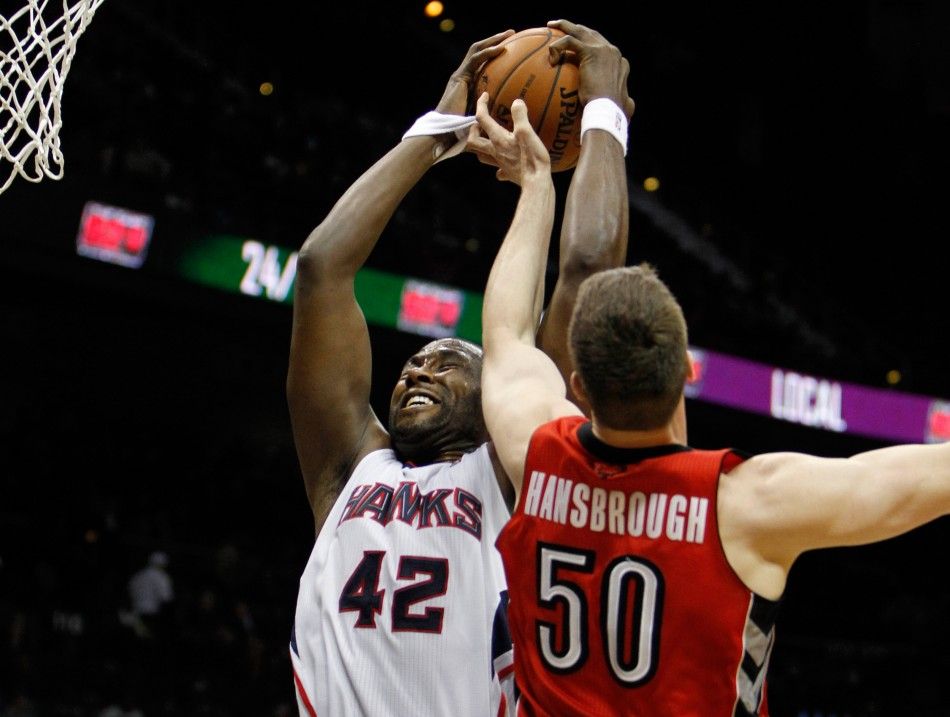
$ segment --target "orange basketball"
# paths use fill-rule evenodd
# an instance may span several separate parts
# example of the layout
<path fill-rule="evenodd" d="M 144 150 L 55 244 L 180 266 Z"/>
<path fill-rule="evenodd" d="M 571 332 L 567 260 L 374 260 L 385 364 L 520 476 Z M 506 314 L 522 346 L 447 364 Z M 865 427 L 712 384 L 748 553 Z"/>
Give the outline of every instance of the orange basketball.
<path fill-rule="evenodd" d="M 488 92 L 490 112 L 493 118 L 508 129 L 512 129 L 511 104 L 519 96 L 526 103 L 529 120 L 550 154 L 552 171 L 557 172 L 573 168 L 577 161 L 580 149 L 581 111 L 578 89 L 579 71 L 576 65 L 564 61 L 552 66 L 549 61 L 547 49 L 550 44 L 565 34 L 559 30 L 544 27 L 521 30 L 503 42 L 504 51 L 484 64 L 476 73 L 474 90 L 476 99 L 483 92 Z"/>

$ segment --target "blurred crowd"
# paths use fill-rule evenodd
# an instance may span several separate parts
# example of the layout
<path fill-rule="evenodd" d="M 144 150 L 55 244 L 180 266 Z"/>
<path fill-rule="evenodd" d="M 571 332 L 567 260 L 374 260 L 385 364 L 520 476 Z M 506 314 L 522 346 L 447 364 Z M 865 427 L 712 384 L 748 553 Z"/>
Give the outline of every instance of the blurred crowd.
<path fill-rule="evenodd" d="M 28 422 L 3 437 L 5 467 L 0 480 L 0 702 L 2 717 L 151 717 L 179 715 L 286 717 L 295 709 L 288 651 L 296 583 L 309 547 L 308 520 L 285 520 L 306 509 L 287 456 L 267 455 L 265 449 L 208 434 L 197 437 L 186 428 L 143 441 L 114 432 L 96 437 L 96 431 L 47 419 L 42 427 Z M 118 474 L 104 452 L 113 452 L 128 471 Z M 51 439 L 40 447 L 30 434 L 47 431 Z"/>

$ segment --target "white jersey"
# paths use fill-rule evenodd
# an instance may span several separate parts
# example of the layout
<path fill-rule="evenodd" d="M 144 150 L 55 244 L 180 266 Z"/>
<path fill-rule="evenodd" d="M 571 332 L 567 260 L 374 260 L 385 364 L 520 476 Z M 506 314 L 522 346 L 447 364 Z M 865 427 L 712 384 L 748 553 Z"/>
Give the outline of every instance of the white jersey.
<path fill-rule="evenodd" d="M 347 482 L 321 530 L 301 578 L 290 650 L 301 717 L 415 716 L 424 717 L 497 717 L 507 708 L 513 711 L 511 649 L 506 617 L 507 597 L 504 569 L 494 541 L 510 515 L 497 483 L 486 443 L 454 464 L 438 463 L 422 467 L 405 467 L 390 449 L 376 450 L 362 459 Z"/>

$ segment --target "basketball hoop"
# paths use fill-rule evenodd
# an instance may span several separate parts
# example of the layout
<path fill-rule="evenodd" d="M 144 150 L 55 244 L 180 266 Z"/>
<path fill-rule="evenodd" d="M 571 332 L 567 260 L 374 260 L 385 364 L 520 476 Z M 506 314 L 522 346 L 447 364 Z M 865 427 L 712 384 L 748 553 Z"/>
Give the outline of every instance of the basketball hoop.
<path fill-rule="evenodd" d="M 45 0 L 25 0 L 25 4 L 10 16 L 0 15 L 0 159 L 13 164 L 9 176 L 4 180 L 0 171 L 0 193 L 6 190 L 18 173 L 30 182 L 39 182 L 45 177 L 60 179 L 63 175 L 64 158 L 60 148 L 61 104 L 64 83 L 74 55 L 78 39 L 91 21 L 96 10 L 104 0 L 62 0 L 61 4 Z"/>

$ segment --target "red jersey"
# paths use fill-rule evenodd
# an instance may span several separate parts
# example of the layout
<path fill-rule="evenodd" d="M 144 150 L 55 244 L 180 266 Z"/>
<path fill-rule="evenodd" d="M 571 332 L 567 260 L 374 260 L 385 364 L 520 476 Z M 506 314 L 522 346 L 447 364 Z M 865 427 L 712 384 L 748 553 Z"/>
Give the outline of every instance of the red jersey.
<path fill-rule="evenodd" d="M 521 693 L 518 715 L 559 717 L 613 715 L 697 717 L 766 715 L 765 678 L 774 637 L 774 618 L 778 604 L 752 593 L 739 579 L 726 560 L 719 537 L 716 501 L 719 476 L 744 460 L 731 450 L 705 451 L 672 444 L 643 449 L 619 449 L 598 441 L 584 417 L 563 417 L 537 428 L 530 441 L 519 505 L 497 540 L 509 583 L 509 620 L 514 646 L 516 684 Z"/>

